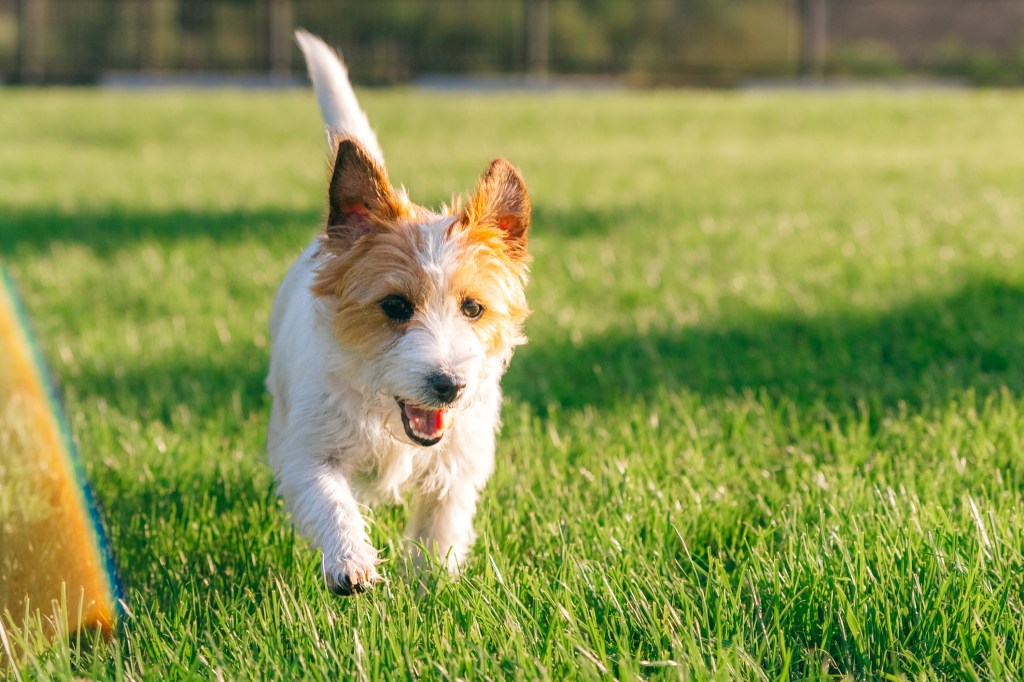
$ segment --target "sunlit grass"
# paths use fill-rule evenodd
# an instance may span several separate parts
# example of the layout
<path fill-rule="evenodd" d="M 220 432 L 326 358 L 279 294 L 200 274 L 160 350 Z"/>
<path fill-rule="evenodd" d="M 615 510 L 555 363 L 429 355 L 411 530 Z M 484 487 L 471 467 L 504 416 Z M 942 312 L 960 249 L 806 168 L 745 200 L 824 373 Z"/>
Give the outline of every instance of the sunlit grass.
<path fill-rule="evenodd" d="M 1018 678 L 1023 674 L 1024 430 L 1024 153 L 1024 97 L 1007 93 L 800 95 L 617 93 L 535 96 L 369 92 L 364 98 L 387 154 L 391 177 L 421 202 L 436 204 L 471 186 L 493 156 L 507 156 L 523 169 L 534 198 L 531 343 L 518 352 L 508 376 L 498 467 L 477 516 L 478 544 L 465 578 L 418 586 L 401 566 L 403 510 L 379 510 L 371 529 L 392 582 L 372 595 L 347 601 L 324 593 L 315 555 L 288 525 L 265 462 L 267 318 L 276 283 L 322 219 L 327 159 L 312 93 L 120 94 L 80 91 L 0 92 L 0 252 L 18 284 L 62 393 L 121 568 L 129 608 L 116 639 L 88 647 L 60 645 L 23 668 L 28 678 L 481 678 L 652 677 L 774 679 L 833 677 Z"/>

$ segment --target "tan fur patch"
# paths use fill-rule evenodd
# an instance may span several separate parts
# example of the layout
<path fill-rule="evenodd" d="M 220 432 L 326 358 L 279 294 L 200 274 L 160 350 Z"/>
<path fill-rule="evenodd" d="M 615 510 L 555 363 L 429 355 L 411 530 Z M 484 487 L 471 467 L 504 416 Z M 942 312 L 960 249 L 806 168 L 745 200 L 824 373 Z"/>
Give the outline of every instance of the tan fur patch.
<path fill-rule="evenodd" d="M 474 330 L 489 355 L 503 354 L 509 347 L 523 343 L 522 326 L 530 312 L 526 302 L 524 287 L 527 274 L 526 265 L 522 258 L 513 257 L 506 247 L 504 233 L 495 226 L 462 224 L 449 231 L 449 238 L 459 240 L 464 255 L 451 281 L 452 294 L 460 306 L 465 299 L 474 299 L 484 307 L 484 312 L 473 324 Z"/>
<path fill-rule="evenodd" d="M 417 252 L 420 246 L 417 231 L 407 224 L 390 226 L 367 235 L 340 253 L 335 253 L 320 267 L 312 291 L 319 296 L 331 296 L 336 301 L 335 318 L 333 324 L 334 334 L 347 346 L 360 349 L 367 358 L 376 357 L 386 351 L 403 332 L 403 324 L 387 318 L 378 304 L 384 297 L 394 294 L 405 296 L 417 307 L 423 304 L 432 282 L 418 265 Z M 329 238 L 325 250 L 331 251 Z"/>

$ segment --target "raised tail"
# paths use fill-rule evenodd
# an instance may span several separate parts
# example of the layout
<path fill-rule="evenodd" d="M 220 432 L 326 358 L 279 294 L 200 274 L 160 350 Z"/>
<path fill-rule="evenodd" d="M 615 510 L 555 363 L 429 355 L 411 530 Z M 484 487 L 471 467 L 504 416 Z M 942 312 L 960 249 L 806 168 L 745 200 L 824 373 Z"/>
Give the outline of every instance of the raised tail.
<path fill-rule="evenodd" d="M 365 113 L 360 106 L 348 78 L 347 70 L 340 56 L 319 37 L 300 29 L 295 32 L 296 39 L 305 59 L 308 72 L 313 84 L 321 112 L 328 129 L 328 139 L 349 137 L 358 141 L 383 167 L 384 158 L 376 136 Z"/>

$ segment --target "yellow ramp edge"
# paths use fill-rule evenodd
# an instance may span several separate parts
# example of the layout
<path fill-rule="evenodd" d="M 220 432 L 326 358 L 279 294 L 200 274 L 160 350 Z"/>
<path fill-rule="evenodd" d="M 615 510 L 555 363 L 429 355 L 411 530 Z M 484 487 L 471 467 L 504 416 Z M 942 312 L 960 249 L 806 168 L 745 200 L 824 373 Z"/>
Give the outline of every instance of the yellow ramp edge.
<path fill-rule="evenodd" d="M 0 269 L 0 626 L 15 637 L 22 627 L 39 627 L 50 640 L 62 632 L 69 634 L 83 628 L 98 628 L 110 633 L 117 613 L 117 586 L 105 542 L 67 427 L 9 279 Z M 0 641 L 0 660 L 13 653 Z"/>

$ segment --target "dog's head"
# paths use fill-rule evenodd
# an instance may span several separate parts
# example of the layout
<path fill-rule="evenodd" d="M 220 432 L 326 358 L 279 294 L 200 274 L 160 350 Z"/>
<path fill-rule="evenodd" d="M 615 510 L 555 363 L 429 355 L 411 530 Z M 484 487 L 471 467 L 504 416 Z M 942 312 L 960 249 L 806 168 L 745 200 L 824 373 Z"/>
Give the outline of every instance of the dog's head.
<path fill-rule="evenodd" d="M 526 342 L 521 328 L 529 312 L 524 291 L 529 259 L 526 245 L 530 219 L 530 198 L 520 173 L 506 160 L 498 159 L 484 172 L 473 195 L 437 213 L 416 205 L 389 184 L 386 173 L 356 141 L 340 140 L 329 188 L 329 213 L 321 248 L 322 258 L 312 292 L 326 302 L 332 317 L 332 331 L 344 355 L 346 378 L 376 404 L 387 404 L 392 432 L 422 446 L 435 445 L 483 387 L 498 380 L 516 346 Z"/>

